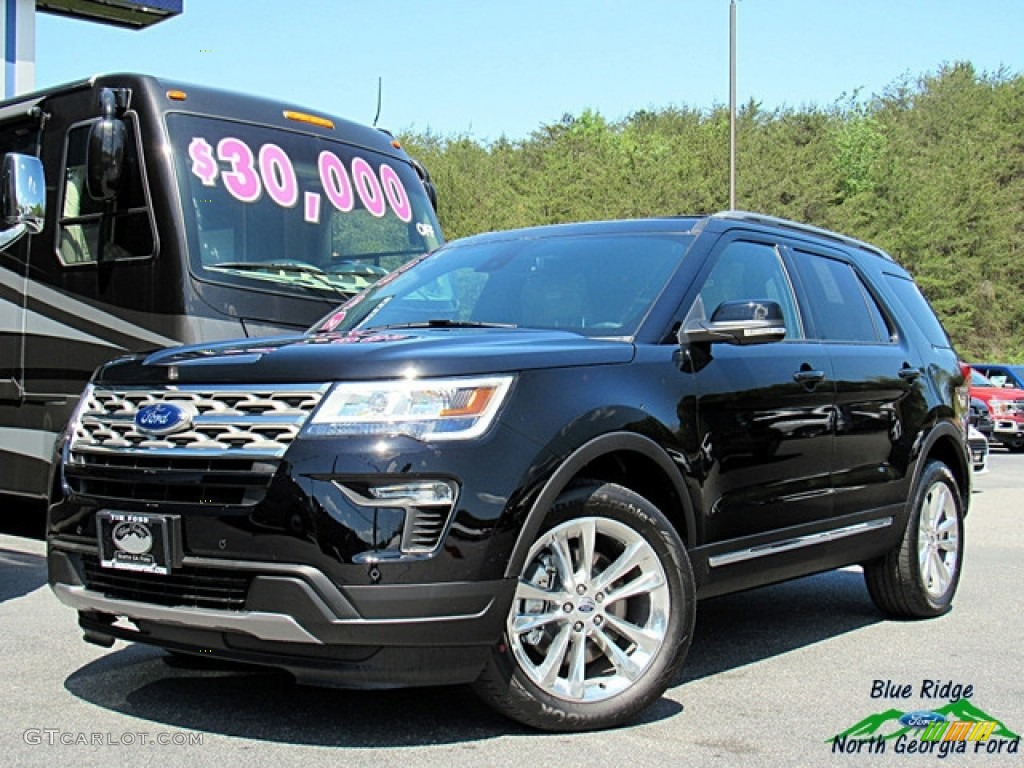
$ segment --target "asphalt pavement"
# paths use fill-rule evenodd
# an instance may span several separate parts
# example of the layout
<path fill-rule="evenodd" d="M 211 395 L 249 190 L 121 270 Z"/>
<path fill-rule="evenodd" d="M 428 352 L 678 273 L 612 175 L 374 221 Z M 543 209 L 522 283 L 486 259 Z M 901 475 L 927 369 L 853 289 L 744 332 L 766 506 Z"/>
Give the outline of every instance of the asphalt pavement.
<path fill-rule="evenodd" d="M 703 602 L 698 608 L 697 631 L 682 678 L 635 725 L 608 732 L 572 735 L 536 733 L 493 714 L 465 687 L 380 691 L 350 691 L 299 687 L 283 674 L 216 664 L 200 670 L 175 666 L 157 649 L 120 642 L 108 650 L 82 643 L 74 612 L 59 603 L 46 585 L 45 550 L 34 525 L 6 526 L 0 536 L 0 764 L 14 766 L 272 766 L 532 766 L 723 766 L 896 765 L 991 766 L 1024 765 L 1012 735 L 1024 733 L 1022 570 L 1024 485 L 1024 456 L 996 451 L 988 474 L 977 477 L 968 521 L 963 576 L 952 612 L 936 620 L 908 622 L 884 620 L 870 601 L 858 567 Z M 910 738 L 877 739 L 898 726 L 893 713 L 951 711 L 953 698 L 1001 727 L 986 740 L 957 742 L 945 748 Z M 860 737 L 835 738 L 854 728 Z"/>

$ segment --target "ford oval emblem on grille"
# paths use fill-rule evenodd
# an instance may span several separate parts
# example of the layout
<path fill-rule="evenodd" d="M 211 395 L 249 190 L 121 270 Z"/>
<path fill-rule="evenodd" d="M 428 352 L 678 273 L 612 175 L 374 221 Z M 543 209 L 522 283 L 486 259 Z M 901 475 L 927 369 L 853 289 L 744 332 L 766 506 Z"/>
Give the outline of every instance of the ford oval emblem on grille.
<path fill-rule="evenodd" d="M 141 433 L 157 436 L 167 435 L 186 430 L 192 426 L 192 420 L 196 413 L 194 407 L 188 404 L 166 403 L 155 403 L 142 408 L 137 412 L 134 421 L 136 427 Z"/>

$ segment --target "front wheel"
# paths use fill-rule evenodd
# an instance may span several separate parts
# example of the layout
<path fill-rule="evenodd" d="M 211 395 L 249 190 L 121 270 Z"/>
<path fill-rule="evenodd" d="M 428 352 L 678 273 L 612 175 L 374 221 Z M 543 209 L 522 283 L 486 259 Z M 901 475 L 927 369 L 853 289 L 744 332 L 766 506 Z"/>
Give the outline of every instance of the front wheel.
<path fill-rule="evenodd" d="M 514 719 L 537 728 L 556 731 L 578 731 L 610 727 L 627 722 L 666 690 L 680 670 L 691 640 L 695 616 L 694 583 L 689 559 L 678 534 L 662 513 L 647 500 L 622 487 L 609 484 L 573 489 L 559 498 L 527 554 L 502 638 L 475 687 L 478 693 L 495 708 Z"/>
<path fill-rule="evenodd" d="M 959 581 L 964 547 L 962 498 L 956 480 L 946 465 L 933 460 L 925 466 L 912 497 L 909 518 L 901 542 L 889 553 L 865 566 L 865 576 L 870 595 L 877 606 L 890 615 L 905 618 L 927 618 L 943 614 L 949 609 Z"/>

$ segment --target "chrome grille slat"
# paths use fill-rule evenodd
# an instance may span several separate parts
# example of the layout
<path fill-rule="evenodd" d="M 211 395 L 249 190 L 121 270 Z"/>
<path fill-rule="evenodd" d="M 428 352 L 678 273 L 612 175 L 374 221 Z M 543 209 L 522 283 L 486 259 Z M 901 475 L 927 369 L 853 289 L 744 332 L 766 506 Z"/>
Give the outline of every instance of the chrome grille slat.
<path fill-rule="evenodd" d="M 310 385 L 170 386 L 163 388 L 143 388 L 91 386 L 85 392 L 75 422 L 71 425 L 70 458 L 65 467 L 65 478 L 75 492 L 103 504 L 146 503 L 248 507 L 263 499 L 279 462 L 329 388 L 327 383 Z M 191 423 L 182 425 L 182 431 L 161 435 L 143 433 L 135 425 L 135 415 L 146 406 L 170 402 L 190 405 Z"/>
<path fill-rule="evenodd" d="M 104 388 L 95 386 L 86 391 L 86 402 L 72 431 L 71 454 L 98 449 L 112 449 L 120 451 L 223 451 L 279 458 L 297 435 L 330 385 L 279 385 L 272 387 L 191 387 L 183 385 L 161 389 Z M 190 428 L 178 433 L 156 437 L 139 432 L 134 423 L 135 414 L 146 406 L 168 402 L 189 404 L 197 411 Z"/>

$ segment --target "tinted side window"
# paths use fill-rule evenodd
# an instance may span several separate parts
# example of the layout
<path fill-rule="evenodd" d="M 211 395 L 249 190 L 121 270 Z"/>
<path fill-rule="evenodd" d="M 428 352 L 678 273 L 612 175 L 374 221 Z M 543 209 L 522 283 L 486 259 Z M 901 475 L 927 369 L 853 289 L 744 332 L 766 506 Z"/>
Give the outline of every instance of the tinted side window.
<path fill-rule="evenodd" d="M 913 281 L 902 276 L 886 273 L 884 278 L 907 314 L 912 319 L 925 335 L 932 346 L 942 348 L 952 349 L 952 344 L 949 338 L 937 317 L 918 287 Z"/>
<path fill-rule="evenodd" d="M 724 302 L 754 299 L 768 299 L 776 302 L 781 306 L 787 330 L 786 340 L 803 338 L 803 327 L 789 276 L 777 249 L 769 244 L 744 241 L 735 241 L 728 244 L 718 257 L 687 317 L 686 324 L 694 320 L 707 320 L 712 318 L 716 308 Z"/>
<path fill-rule="evenodd" d="M 852 266 L 842 261 L 797 250 L 801 273 L 807 291 L 819 338 L 831 341 L 870 343 L 888 343 L 893 336 L 886 318 Z"/>

